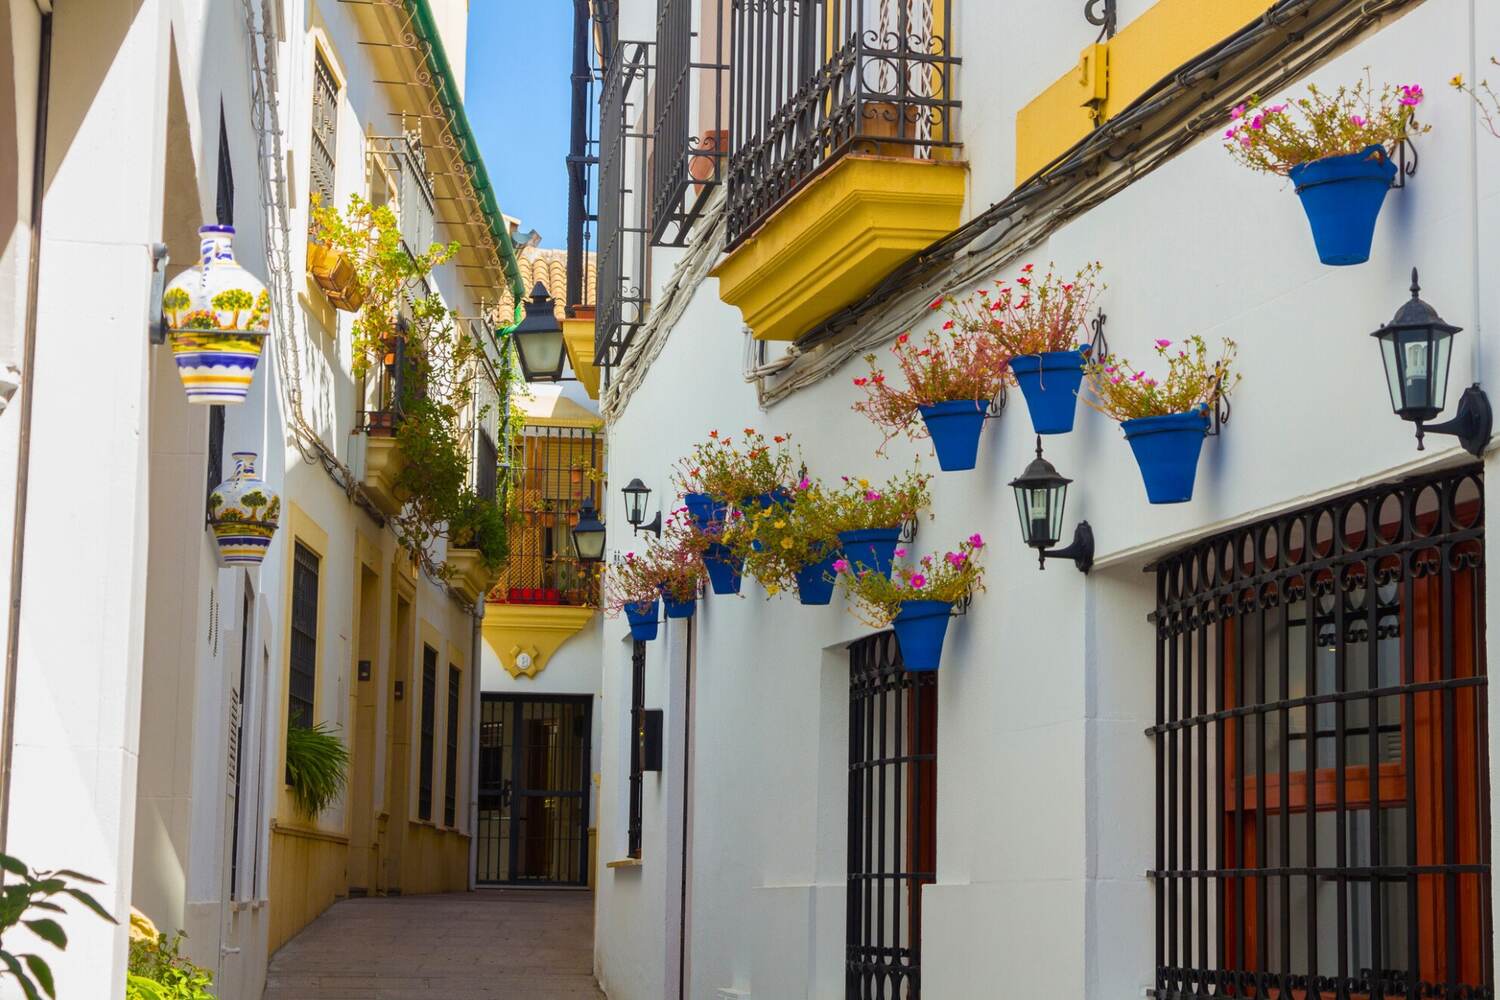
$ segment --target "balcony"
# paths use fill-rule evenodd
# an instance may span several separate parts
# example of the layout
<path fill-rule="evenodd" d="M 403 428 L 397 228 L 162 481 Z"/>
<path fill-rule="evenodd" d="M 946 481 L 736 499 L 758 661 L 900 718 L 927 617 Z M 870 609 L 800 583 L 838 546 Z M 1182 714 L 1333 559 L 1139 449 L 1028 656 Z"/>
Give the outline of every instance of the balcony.
<path fill-rule="evenodd" d="M 722 181 L 727 168 L 728 44 L 727 5 L 718 0 L 661 0 L 658 7 L 652 137 L 651 238 L 656 245 L 685 246 L 715 189 Z"/>
<path fill-rule="evenodd" d="M 401 134 L 393 136 L 370 136 L 367 141 L 367 158 L 371 183 L 371 200 L 374 204 L 388 206 L 397 217 L 406 251 L 414 256 L 424 253 L 434 241 L 434 219 L 435 197 L 419 131 L 407 129 L 404 116 Z"/>
<path fill-rule="evenodd" d="M 399 492 L 396 481 L 407 463 L 398 445 L 396 434 L 402 420 L 402 403 L 408 366 L 405 354 L 405 339 L 394 337 L 381 367 L 366 374 L 363 395 L 366 406 L 358 414 L 357 430 L 363 433 L 365 446 L 364 472 L 360 483 L 376 507 L 387 516 L 397 514 L 405 503 Z"/>
<path fill-rule="evenodd" d="M 757 339 L 792 340 L 870 291 L 891 269 L 958 227 L 966 186 L 954 121 L 958 106 L 952 73 L 958 62 L 950 53 L 952 5 L 933 0 L 879 6 L 884 16 L 873 15 L 864 0 L 801 0 L 775 5 L 733 0 L 733 66 L 726 207 L 729 253 L 715 270 L 722 300 L 738 307 Z M 786 53 L 786 58 L 766 59 L 767 52 Z"/>
<path fill-rule="evenodd" d="M 511 676 L 533 676 L 542 670 L 555 650 L 590 621 L 599 604 L 598 577 L 575 560 L 571 542 L 571 529 L 585 498 L 599 502 L 602 490 L 591 474 L 603 464 L 603 440 L 591 427 L 528 425 L 522 440 L 517 488 L 521 522 L 512 529 L 510 556 L 497 584 L 490 590 L 484 623 L 484 635 Z"/>
<path fill-rule="evenodd" d="M 608 380 L 608 370 L 619 365 L 649 309 L 649 208 L 645 190 L 649 180 L 649 123 L 646 108 L 651 86 L 653 44 L 644 42 L 619 42 L 606 65 L 600 101 L 598 286 L 594 358 Z"/>

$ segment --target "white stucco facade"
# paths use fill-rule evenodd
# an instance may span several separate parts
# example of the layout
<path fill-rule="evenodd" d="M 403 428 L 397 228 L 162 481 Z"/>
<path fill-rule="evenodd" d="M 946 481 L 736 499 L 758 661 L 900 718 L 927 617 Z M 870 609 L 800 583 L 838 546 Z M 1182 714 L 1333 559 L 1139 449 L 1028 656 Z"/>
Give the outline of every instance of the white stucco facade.
<path fill-rule="evenodd" d="M 1101 260 L 1110 349 L 1143 364 L 1157 338 L 1235 339 L 1243 378 L 1222 434 L 1206 441 L 1191 504 L 1149 506 L 1130 450 L 1111 420 L 1080 405 L 1074 432 L 1046 439 L 1046 457 L 1071 478 L 1064 542 L 1080 519 L 1091 523 L 1099 550 L 1090 575 L 1053 560 L 1043 573 L 1021 539 L 1008 481 L 1024 469 L 1037 443 L 1019 393 L 985 430 L 975 471 L 938 473 L 929 442 L 899 439 L 879 458 L 880 431 L 851 409 L 860 360 L 762 410 L 744 368 L 746 330 L 711 276 L 692 288 L 686 308 L 652 351 L 637 389 L 609 414 L 610 550 L 631 548 L 619 485 L 634 477 L 669 493 L 671 465 L 713 429 L 790 434 L 814 476 L 888 478 L 919 461 L 934 477 L 931 519 L 922 518 L 913 550 L 944 551 L 976 531 L 985 537 L 986 590 L 950 628 L 938 681 L 936 881 L 922 890 L 921 983 L 924 998 L 1141 996 L 1153 984 L 1156 755 L 1145 729 L 1156 721 L 1155 576 L 1142 571 L 1154 560 L 1206 534 L 1378 482 L 1477 461 L 1442 436 L 1417 452 L 1410 425 L 1393 416 L 1373 331 L 1405 301 L 1412 267 L 1421 268 L 1422 296 L 1458 327 L 1448 404 L 1465 385 L 1500 386 L 1500 291 L 1492 277 L 1500 252 L 1500 143 L 1477 126 L 1471 103 L 1442 84 L 1500 51 L 1500 9 L 1467 0 L 1425 0 L 1313 67 L 1301 81 L 1332 87 L 1362 77 L 1426 85 L 1419 172 L 1387 199 L 1368 264 L 1321 267 L 1291 185 L 1237 167 L 1214 131 L 980 278 L 1014 278 L 1026 261 L 1068 272 Z M 647 647 L 647 705 L 666 709 L 666 769 L 646 776 L 641 867 L 600 872 L 595 968 L 611 999 L 844 997 L 850 643 L 871 631 L 841 607 L 802 607 L 747 580 L 741 597 L 704 597 L 691 624 L 670 621 Z M 1093 33 L 1073 4 L 1025 3 L 1003 15 L 1016 32 L 997 31 L 992 3 L 954 0 L 961 139 L 970 177 L 964 218 L 974 217 L 1014 188 L 1016 113 L 1070 65 Z M 606 620 L 602 642 L 604 725 L 599 830 L 601 857 L 622 849 L 627 813 L 631 643 L 623 620 Z M 651 39 L 655 4 L 622 3 L 619 38 Z M 682 252 L 654 249 L 653 285 L 658 294 Z M 936 325 L 920 309 L 897 303 L 914 332 Z M 1149 8 L 1148 0 L 1121 0 L 1122 27 Z M 684 825 L 684 739 L 690 764 Z"/>

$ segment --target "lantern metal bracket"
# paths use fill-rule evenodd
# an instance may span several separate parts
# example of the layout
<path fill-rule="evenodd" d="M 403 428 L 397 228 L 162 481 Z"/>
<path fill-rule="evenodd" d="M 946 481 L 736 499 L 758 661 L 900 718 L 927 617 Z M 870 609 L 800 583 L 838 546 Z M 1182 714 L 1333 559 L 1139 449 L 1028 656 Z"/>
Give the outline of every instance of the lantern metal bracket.
<path fill-rule="evenodd" d="M 965 591 L 964 595 L 954 605 L 950 613 L 954 617 L 966 615 L 973 604 L 974 595 L 972 587 Z"/>
<path fill-rule="evenodd" d="M 1216 384 L 1214 397 L 1211 405 L 1212 409 L 1212 420 L 1210 426 L 1205 432 L 1206 436 L 1214 437 L 1219 436 L 1223 426 L 1228 423 L 1231 414 L 1232 408 L 1226 394 L 1220 391 Z"/>
<path fill-rule="evenodd" d="M 1408 119 L 1409 134 L 1397 143 L 1395 160 L 1399 171 L 1391 184 L 1391 189 L 1405 189 L 1407 178 L 1415 175 L 1419 162 L 1419 154 L 1415 144 L 1410 137 L 1419 126 L 1414 116 Z"/>
<path fill-rule="evenodd" d="M 902 544 L 909 544 L 913 543 L 916 537 L 918 529 L 918 518 L 915 514 L 902 523 L 900 534 L 897 540 Z"/>
<path fill-rule="evenodd" d="M 985 414 L 985 419 L 994 419 L 1000 417 L 1006 405 L 1008 392 L 1006 385 L 1002 382 L 995 395 L 990 402 Z"/>
<path fill-rule="evenodd" d="M 1418 450 L 1424 450 L 1424 434 L 1439 434 L 1456 436 L 1461 446 L 1472 455 L 1481 456 L 1491 437 L 1493 422 L 1493 411 L 1487 395 L 1477 382 L 1462 392 L 1454 418 L 1442 423 L 1425 425 L 1418 420 L 1416 428 Z"/>
<path fill-rule="evenodd" d="M 1090 322 L 1092 336 L 1086 351 L 1091 362 L 1098 363 L 1109 354 L 1109 345 L 1105 332 L 1107 315 L 1101 308 Z"/>
<path fill-rule="evenodd" d="M 152 243 L 149 248 L 152 266 L 150 298 L 148 302 L 148 311 L 151 318 L 148 324 L 148 333 L 150 344 L 157 345 L 165 343 L 167 338 L 167 323 L 162 304 L 165 288 L 166 270 L 170 260 L 166 243 Z"/>
<path fill-rule="evenodd" d="M 637 534 L 648 532 L 652 533 L 660 539 L 663 529 L 662 512 L 658 510 L 653 520 L 649 522 L 640 524 L 632 524 L 633 532 Z"/>
<path fill-rule="evenodd" d="M 1071 559 L 1079 571 L 1087 574 L 1093 566 L 1095 546 L 1094 537 L 1091 527 L 1087 521 L 1080 521 L 1075 529 L 1075 533 L 1071 544 L 1066 547 L 1058 549 L 1038 549 L 1039 567 L 1044 570 L 1047 558 L 1062 558 Z"/>

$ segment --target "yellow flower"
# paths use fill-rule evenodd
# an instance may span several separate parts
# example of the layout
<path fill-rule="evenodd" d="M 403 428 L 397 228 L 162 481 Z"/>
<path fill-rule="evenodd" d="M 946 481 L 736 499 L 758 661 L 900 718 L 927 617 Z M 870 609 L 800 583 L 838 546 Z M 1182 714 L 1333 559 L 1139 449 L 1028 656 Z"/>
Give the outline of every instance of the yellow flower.
<path fill-rule="evenodd" d="M 778 593 L 780 588 L 774 584 L 764 584 L 764 586 L 768 596 L 774 596 Z"/>
<path fill-rule="evenodd" d="M 858 481 L 861 488 L 868 490 L 870 486 L 870 484 L 868 480 L 864 478 L 860 478 Z"/>
<path fill-rule="evenodd" d="M 777 529 L 781 529 L 785 528 L 786 524 L 785 519 L 775 521 L 773 526 Z"/>
<path fill-rule="evenodd" d="M 1463 75 L 1460 73 L 1454 75 L 1449 82 L 1452 87 L 1460 90 L 1464 88 L 1464 82 Z"/>
<path fill-rule="evenodd" d="M 781 544 L 782 549 L 790 549 L 793 544 L 793 540 L 789 537 L 782 539 Z"/>

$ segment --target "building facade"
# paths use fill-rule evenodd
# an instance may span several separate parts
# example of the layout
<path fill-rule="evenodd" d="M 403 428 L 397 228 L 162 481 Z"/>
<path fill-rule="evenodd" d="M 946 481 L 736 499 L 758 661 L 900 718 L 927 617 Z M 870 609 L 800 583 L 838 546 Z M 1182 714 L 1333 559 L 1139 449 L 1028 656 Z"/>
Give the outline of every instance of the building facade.
<path fill-rule="evenodd" d="M 672 465 L 715 430 L 790 434 L 812 476 L 886 479 L 918 462 L 936 478 L 911 549 L 940 552 L 982 534 L 987 587 L 951 625 L 938 672 L 907 672 L 893 639 L 834 607 L 804 607 L 746 581 L 741 597 L 704 596 L 691 620 L 667 620 L 656 642 L 633 643 L 622 619 L 603 623 L 596 972 L 611 998 L 892 997 L 1491 996 L 1494 986 L 1485 478 L 1495 453 L 1430 434 L 1422 451 L 1393 407 L 1374 331 L 1408 300 L 1415 266 L 1424 299 L 1455 327 L 1446 420 L 1463 386 L 1500 384 L 1489 337 L 1500 317 L 1492 264 L 1500 250 L 1500 144 L 1450 77 L 1475 81 L 1500 47 L 1500 10 L 1471 0 L 1030 3 L 846 0 L 801 5 L 628 0 L 592 6 L 588 45 L 599 71 L 596 360 L 607 436 L 609 550 L 637 550 L 618 486 L 637 478 L 654 491 L 646 516 L 677 506 Z M 1070 478 L 1063 540 L 1087 520 L 1096 546 L 1088 573 L 1025 547 L 1009 486 L 1039 444 L 1019 393 L 986 425 L 974 471 L 937 472 L 929 440 L 891 441 L 852 407 L 863 356 L 940 325 L 934 302 L 1055 264 L 1064 274 L 1101 261 L 1108 348 L 1140 363 L 1160 340 L 1232 338 L 1243 380 L 1204 446 L 1191 503 L 1150 505 L 1129 447 L 1105 416 L 1079 404 L 1073 431 L 1044 438 L 1046 458 Z M 1426 84 L 1416 135 L 1382 210 L 1367 264 L 1321 265 L 1290 184 L 1240 168 L 1221 138 L 1240 102 L 1355 84 L 1369 72 L 1375 83 Z M 637 747 L 642 710 L 662 710 L 662 768 L 643 771 Z"/>
<path fill-rule="evenodd" d="M 40 869 L 71 868 L 103 880 L 98 895 L 120 923 L 68 916 L 69 949 L 52 963 L 61 997 L 122 997 L 132 905 L 167 933 L 185 929 L 184 955 L 214 973 L 216 997 L 259 999 L 270 954 L 342 896 L 466 890 L 472 885 L 483 597 L 492 579 L 477 551 L 438 537 L 416 552 L 402 542 L 401 357 L 357 375 L 352 342 L 359 290 L 313 244 L 312 204 L 347 206 L 353 194 L 392 210 L 407 250 L 455 241 L 460 250 L 426 279 L 487 366 L 508 365 L 496 304 L 521 296 L 516 256 L 462 107 L 467 5 L 459 1 L 40 3 L 16 0 L 4 8 L 8 88 L 3 165 L 6 239 L 0 279 L 8 405 L 0 416 L 4 500 L 19 530 L 0 534 L 8 592 L 3 850 Z M 236 258 L 270 293 L 272 327 L 245 402 L 204 407 L 187 402 L 170 345 L 152 343 L 161 283 L 199 259 L 199 225 L 233 226 Z M 208 526 L 210 489 L 230 478 L 238 452 L 255 452 L 257 473 L 281 499 L 279 528 L 258 567 L 224 566 Z M 347 786 L 314 817 L 294 801 L 287 760 L 289 730 L 320 725 L 348 750 Z M 478 391 L 461 416 L 467 480 L 478 495 L 495 500 L 505 399 L 492 387 Z M 87 612 L 62 580 L 69 565 L 91 583 Z M 83 440 L 89 459 L 60 459 Z"/>

